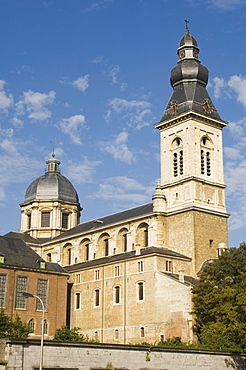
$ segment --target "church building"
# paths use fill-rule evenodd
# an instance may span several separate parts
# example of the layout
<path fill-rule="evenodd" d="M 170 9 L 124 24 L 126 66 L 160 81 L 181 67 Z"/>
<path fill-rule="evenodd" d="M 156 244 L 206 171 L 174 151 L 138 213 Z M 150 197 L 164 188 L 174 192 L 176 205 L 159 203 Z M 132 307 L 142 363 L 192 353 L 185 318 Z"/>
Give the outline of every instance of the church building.
<path fill-rule="evenodd" d="M 225 205 L 225 187 L 223 173 L 222 129 L 227 123 L 221 119 L 207 92 L 208 69 L 200 63 L 198 43 L 187 28 L 177 47 L 178 62 L 171 72 L 172 95 L 159 122 L 154 126 L 160 131 L 160 153 L 161 175 L 151 202 L 140 206 L 83 223 L 79 223 L 81 209 L 77 193 L 70 181 L 59 172 L 59 162 L 54 155 L 47 162 L 48 167 L 46 173 L 32 182 L 26 192 L 24 201 L 21 205 L 22 218 L 20 233 L 15 233 L 15 237 L 22 238 L 46 261 L 58 263 L 63 266 L 70 275 L 68 289 L 70 300 L 67 317 L 70 327 L 80 327 L 82 333 L 101 342 L 129 344 L 127 343 L 155 342 L 176 336 L 187 342 L 193 340 L 193 326 L 191 291 L 199 272 L 207 261 L 216 257 L 227 248 L 228 238 L 227 220 L 228 216 Z"/>

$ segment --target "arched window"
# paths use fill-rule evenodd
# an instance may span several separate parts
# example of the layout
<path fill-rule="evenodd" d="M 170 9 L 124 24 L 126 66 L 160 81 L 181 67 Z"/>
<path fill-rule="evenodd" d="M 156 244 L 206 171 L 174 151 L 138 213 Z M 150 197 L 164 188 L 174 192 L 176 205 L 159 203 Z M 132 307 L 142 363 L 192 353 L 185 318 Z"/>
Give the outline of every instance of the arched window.
<path fill-rule="evenodd" d="M 103 233 L 105 234 L 102 234 L 99 238 L 98 242 L 100 250 L 102 251 L 102 255 L 107 256 L 110 254 L 109 245 L 109 239 L 110 237 L 108 233 Z"/>
<path fill-rule="evenodd" d="M 128 230 L 127 228 L 123 228 L 119 231 L 118 235 L 118 239 L 119 251 L 122 252 L 127 252 L 127 236 Z"/>
<path fill-rule="evenodd" d="M 139 301 L 143 301 L 144 299 L 144 283 L 142 282 L 138 282 L 137 287 L 137 300 Z"/>
<path fill-rule="evenodd" d="M 87 239 L 83 239 L 80 243 L 80 257 L 81 261 L 88 261 L 90 258 L 90 241 L 91 243 L 90 239 L 86 238 Z"/>
<path fill-rule="evenodd" d="M 141 327 L 140 330 L 140 337 L 145 337 L 145 332 L 144 327 Z"/>
<path fill-rule="evenodd" d="M 35 333 L 35 321 L 32 317 L 28 322 L 28 327 L 31 333 Z"/>
<path fill-rule="evenodd" d="M 138 226 L 137 231 L 137 238 L 136 243 L 140 245 L 142 248 L 147 247 L 148 247 L 149 243 L 148 238 L 148 224 L 146 223 L 142 223 Z"/>
<path fill-rule="evenodd" d="M 177 137 L 173 140 L 173 141 L 171 145 L 173 162 L 173 176 L 176 177 L 180 175 L 183 175 L 183 148 L 182 150 L 183 144 L 181 138 Z"/>
<path fill-rule="evenodd" d="M 46 334 L 47 336 L 48 332 L 48 323 L 46 319 L 44 321 L 44 334 Z"/>
<path fill-rule="evenodd" d="M 211 139 L 207 136 L 203 136 L 201 139 L 200 146 L 201 144 L 201 173 L 202 175 L 211 176 L 211 160 L 213 149 L 213 143 Z"/>
<path fill-rule="evenodd" d="M 72 245 L 69 243 L 67 243 L 63 248 L 63 265 L 68 265 L 72 264 Z"/>
<path fill-rule="evenodd" d="M 117 329 L 115 329 L 115 340 L 118 340 L 119 338 L 119 330 Z"/>

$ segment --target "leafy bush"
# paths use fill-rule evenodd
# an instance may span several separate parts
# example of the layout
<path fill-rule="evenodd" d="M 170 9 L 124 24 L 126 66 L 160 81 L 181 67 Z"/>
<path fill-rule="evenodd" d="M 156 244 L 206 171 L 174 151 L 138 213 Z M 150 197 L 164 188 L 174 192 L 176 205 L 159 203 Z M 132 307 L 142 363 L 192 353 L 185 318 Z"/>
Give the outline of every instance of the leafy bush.
<path fill-rule="evenodd" d="M 69 329 L 69 327 L 65 325 L 64 324 L 61 328 L 57 329 L 55 334 L 53 338 L 53 340 L 62 341 L 82 342 L 96 342 L 96 340 L 91 339 L 90 340 L 88 336 L 85 336 L 79 332 L 80 330 L 80 328 L 76 327 Z"/>
<path fill-rule="evenodd" d="M 29 333 L 30 333 L 30 329 L 26 323 L 22 322 L 18 314 L 17 313 L 14 320 L 13 320 L 7 315 L 6 315 L 4 310 L 2 309 L 1 308 L 0 315 L 0 338 L 27 338 Z"/>

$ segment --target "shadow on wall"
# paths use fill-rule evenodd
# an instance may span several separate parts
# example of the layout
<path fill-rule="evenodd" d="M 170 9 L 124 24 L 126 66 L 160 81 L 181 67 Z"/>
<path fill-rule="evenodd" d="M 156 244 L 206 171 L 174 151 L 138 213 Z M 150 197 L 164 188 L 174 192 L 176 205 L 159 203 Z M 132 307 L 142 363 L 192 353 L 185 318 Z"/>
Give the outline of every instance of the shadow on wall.
<path fill-rule="evenodd" d="M 240 358 L 232 356 L 231 358 L 227 358 L 225 359 L 225 363 L 228 368 L 230 368 L 238 370 L 242 370 L 246 369 L 246 355 L 245 358 Z"/>

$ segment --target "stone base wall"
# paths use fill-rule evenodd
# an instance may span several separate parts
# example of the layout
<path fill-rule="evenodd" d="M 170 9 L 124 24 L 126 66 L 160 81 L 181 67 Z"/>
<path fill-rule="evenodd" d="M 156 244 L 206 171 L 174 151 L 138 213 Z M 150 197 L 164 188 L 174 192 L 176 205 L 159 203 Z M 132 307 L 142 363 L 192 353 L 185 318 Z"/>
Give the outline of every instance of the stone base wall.
<path fill-rule="evenodd" d="M 150 352 L 147 346 L 114 345 L 97 343 L 76 343 L 66 342 L 44 341 L 44 353 L 43 370 L 52 370 L 56 369 L 63 370 L 99 370 L 103 369 L 114 370 L 177 370 L 215 370 L 232 369 L 240 370 L 246 368 L 245 355 L 220 352 L 196 350 L 190 350 L 167 348 L 153 347 Z M 39 368 L 40 341 L 34 340 L 2 340 L 0 355 L 0 369 L 15 370 L 34 370 Z"/>

